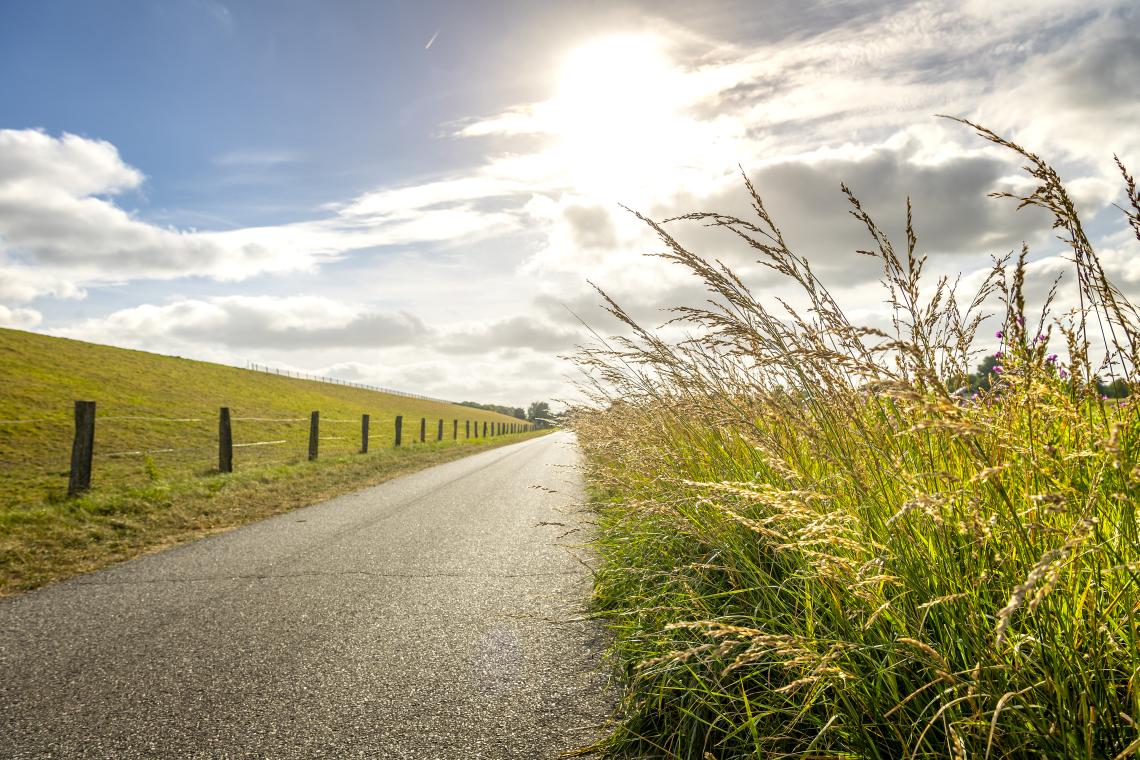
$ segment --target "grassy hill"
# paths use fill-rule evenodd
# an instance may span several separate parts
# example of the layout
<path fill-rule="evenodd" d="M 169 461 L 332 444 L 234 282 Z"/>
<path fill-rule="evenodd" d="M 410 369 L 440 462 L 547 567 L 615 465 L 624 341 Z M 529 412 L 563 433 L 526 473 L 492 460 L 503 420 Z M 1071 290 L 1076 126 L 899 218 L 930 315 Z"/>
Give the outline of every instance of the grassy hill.
<path fill-rule="evenodd" d="M 515 419 L 488 411 L 334 384 L 283 377 L 231 367 L 0 328 L 0 498 L 0 591 L 22 588 L 207 530 L 216 530 L 496 444 L 517 440 L 517 435 L 483 439 L 483 423 L 519 423 Z M 74 425 L 73 401 L 94 400 L 97 406 L 92 492 L 78 500 L 65 500 Z M 229 406 L 233 421 L 235 474 L 222 476 L 216 473 L 218 414 L 221 406 Z M 310 412 L 316 409 L 321 414 L 320 457 L 316 464 L 306 461 Z M 360 456 L 360 415 L 370 414 L 370 454 Z M 395 416 L 403 415 L 403 446 L 393 449 Z M 427 419 L 427 443 L 419 444 L 420 418 Z M 444 441 L 436 443 L 439 420 L 444 420 Z M 465 438 L 466 422 L 472 422 L 472 439 Z M 458 419 L 458 441 L 451 438 Z"/>

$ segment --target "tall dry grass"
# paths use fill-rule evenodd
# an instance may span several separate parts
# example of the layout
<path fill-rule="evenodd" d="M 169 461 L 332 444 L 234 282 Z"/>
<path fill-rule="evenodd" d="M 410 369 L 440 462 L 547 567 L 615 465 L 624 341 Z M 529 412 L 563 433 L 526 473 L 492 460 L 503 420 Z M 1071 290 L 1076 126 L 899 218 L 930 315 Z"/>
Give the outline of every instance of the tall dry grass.
<path fill-rule="evenodd" d="M 663 256 L 699 276 L 712 296 L 707 308 L 679 308 L 674 315 L 692 337 L 672 343 L 640 325 L 607 296 L 606 305 L 629 331 L 579 353 L 593 403 L 573 420 L 600 505 L 596 602 L 616 631 L 614 654 L 625 683 L 620 722 L 601 748 L 616 756 L 703 758 L 1125 758 L 1140 751 L 1140 559 L 1136 507 L 1140 486 L 1140 423 L 1135 405 L 1101 399 L 1096 378 L 1125 378 L 1135 387 L 1140 316 L 1107 276 L 1059 177 L 1040 157 L 972 123 L 981 136 L 1020 154 L 1037 187 L 1016 202 L 1048 209 L 1071 252 L 1080 306 L 1064 314 L 1026 309 L 1026 253 L 997 261 L 979 291 L 964 297 L 951 279 L 926 283 L 909 212 L 905 245 L 897 250 L 848 189 L 851 210 L 870 235 L 891 309 L 890 330 L 853 323 L 805 259 L 790 248 L 747 178 L 755 220 L 703 212 L 649 224 L 666 246 Z M 684 248 L 667 230 L 680 221 L 723 228 L 803 294 L 808 308 L 761 300 L 729 269 Z M 972 400 L 957 394 L 974 365 L 982 328 L 1001 337 L 1001 380 Z M 1135 183 L 1121 165 L 1130 207 L 1124 211 L 1140 240 L 1140 204 Z M 992 322 L 982 322 L 994 302 L 1001 304 Z"/>

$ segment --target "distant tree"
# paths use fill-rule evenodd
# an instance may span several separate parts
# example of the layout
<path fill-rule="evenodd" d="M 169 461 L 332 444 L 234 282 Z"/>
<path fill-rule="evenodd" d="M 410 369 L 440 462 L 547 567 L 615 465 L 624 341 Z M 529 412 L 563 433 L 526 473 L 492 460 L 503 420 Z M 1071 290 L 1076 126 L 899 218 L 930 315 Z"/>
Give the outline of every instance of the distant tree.
<path fill-rule="evenodd" d="M 494 404 L 485 404 L 477 402 L 467 401 L 462 401 L 458 405 L 495 412 L 520 419 L 526 419 L 524 410 L 520 408 Z"/>
<path fill-rule="evenodd" d="M 1129 393 L 1128 385 L 1126 381 L 1122 379 L 1116 379 L 1108 383 L 1104 383 L 1099 380 L 1097 382 L 1099 394 L 1105 397 L 1117 399 L 1127 397 Z"/>
<path fill-rule="evenodd" d="M 1000 359 L 992 355 L 986 357 L 978 367 L 976 372 L 969 376 L 969 384 L 971 392 L 976 392 L 980 390 L 989 390 L 996 382 L 1000 378 L 1001 368 Z"/>
<path fill-rule="evenodd" d="M 548 402 L 537 401 L 530 404 L 526 414 L 526 418 L 532 421 L 539 419 L 548 419 L 552 416 Z"/>

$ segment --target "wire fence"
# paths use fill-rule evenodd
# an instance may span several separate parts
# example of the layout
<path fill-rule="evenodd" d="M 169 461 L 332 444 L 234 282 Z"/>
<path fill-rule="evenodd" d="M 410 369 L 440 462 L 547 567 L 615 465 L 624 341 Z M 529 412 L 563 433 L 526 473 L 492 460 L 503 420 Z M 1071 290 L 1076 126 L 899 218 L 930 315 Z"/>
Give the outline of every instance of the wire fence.
<path fill-rule="evenodd" d="M 336 378 L 271 367 L 251 362 L 247 362 L 246 368 L 255 371 L 297 379 L 307 380 L 373 391 L 409 398 L 450 404 L 454 404 L 457 402 L 439 398 L 386 387 L 343 380 Z"/>
<path fill-rule="evenodd" d="M 470 441 L 526 432 L 537 427 L 524 420 L 488 419 L 477 409 L 471 417 L 407 417 L 386 412 L 376 415 L 322 417 L 318 410 L 305 417 L 263 415 L 231 416 L 229 407 L 220 407 L 217 417 L 120 414 L 97 415 L 94 401 L 75 401 L 73 415 L 0 420 L 0 468 L 9 491 L 0 502 L 21 503 L 36 501 L 32 495 L 37 488 L 51 493 L 62 486 L 62 476 L 66 476 L 68 498 L 90 490 L 95 473 L 100 484 L 120 484 L 157 479 L 159 469 L 165 476 L 234 472 L 236 451 L 244 451 L 237 465 L 241 468 L 283 463 L 280 449 L 285 448 L 287 462 L 315 460 L 322 454 L 349 455 L 413 445 Z M 359 424 L 358 434 L 347 427 Z"/>

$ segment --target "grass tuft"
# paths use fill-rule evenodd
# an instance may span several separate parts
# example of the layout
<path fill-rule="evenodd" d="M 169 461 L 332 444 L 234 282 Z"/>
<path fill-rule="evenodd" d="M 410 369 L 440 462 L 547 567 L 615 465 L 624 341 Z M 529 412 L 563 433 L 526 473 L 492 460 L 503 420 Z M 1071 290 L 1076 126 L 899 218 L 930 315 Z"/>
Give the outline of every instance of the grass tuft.
<path fill-rule="evenodd" d="M 896 248 L 846 187 L 852 213 L 866 229 L 881 270 L 891 318 L 881 327 L 853 323 L 803 256 L 791 249 L 746 177 L 756 220 L 702 212 L 659 222 L 638 215 L 664 242 L 664 256 L 700 278 L 712 296 L 708 306 L 673 310 L 688 337 L 675 343 L 638 324 L 614 300 L 601 295 L 628 333 L 582 351 L 577 357 L 593 404 L 574 415 L 600 513 L 595 605 L 611 622 L 624 695 L 618 724 L 599 748 L 615 756 L 694 758 L 1126 758 L 1140 750 L 1140 559 L 1136 507 L 1140 486 L 1140 421 L 1135 403 L 1102 398 L 1097 383 L 1110 376 L 1135 393 L 1140 317 L 1107 277 L 1059 177 L 1039 156 L 981 127 L 970 125 L 984 138 L 1019 153 L 1037 187 L 1016 202 L 1046 208 L 1071 251 L 1079 306 L 1054 316 L 1055 285 L 1036 317 L 1026 309 L 1026 252 L 996 261 L 977 291 L 966 295 L 948 277 L 927 283 L 908 204 L 906 244 Z M 798 293 L 798 302 L 758 299 L 730 269 L 684 248 L 667 229 L 678 222 L 705 223 L 733 235 Z M 1001 367 L 975 396 L 969 392 L 981 326 L 988 318 L 1001 344 Z M 1121 163 L 1131 210 L 1124 211 L 1140 239 L 1135 184 Z"/>

